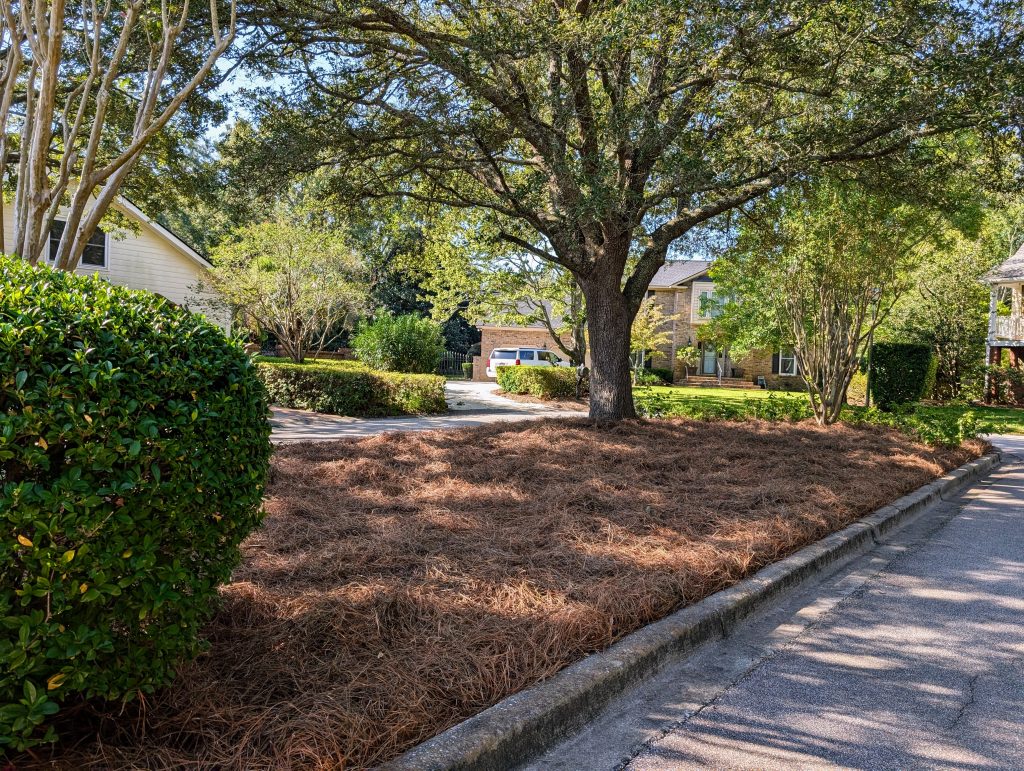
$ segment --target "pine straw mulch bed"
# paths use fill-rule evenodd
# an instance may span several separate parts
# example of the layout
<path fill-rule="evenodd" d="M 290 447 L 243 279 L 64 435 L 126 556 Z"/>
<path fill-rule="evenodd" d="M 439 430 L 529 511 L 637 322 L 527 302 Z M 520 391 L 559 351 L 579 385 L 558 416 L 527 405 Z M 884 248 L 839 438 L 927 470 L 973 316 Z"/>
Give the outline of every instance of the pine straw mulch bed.
<path fill-rule="evenodd" d="M 980 454 L 980 442 L 958 450 L 929 449 L 889 430 L 776 423 L 632 422 L 599 429 L 581 420 L 554 420 L 283 447 L 275 453 L 265 527 L 246 542 L 244 563 L 223 593 L 224 605 L 209 631 L 212 649 L 184 669 L 174 685 L 126 713 L 60 729 L 66 737 L 59 763 L 73 766 L 308 769 L 376 765 L 658 618 L 724 587 Z"/>

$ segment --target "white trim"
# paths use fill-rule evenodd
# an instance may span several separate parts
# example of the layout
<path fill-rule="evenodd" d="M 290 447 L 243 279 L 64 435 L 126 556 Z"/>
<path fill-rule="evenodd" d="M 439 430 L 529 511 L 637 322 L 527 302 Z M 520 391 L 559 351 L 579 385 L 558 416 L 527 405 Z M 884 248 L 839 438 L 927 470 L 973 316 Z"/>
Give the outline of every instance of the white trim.
<path fill-rule="evenodd" d="M 691 289 L 691 324 L 698 324 L 706 323 L 712 319 L 708 316 L 701 316 L 701 292 L 708 292 L 713 298 L 715 286 L 713 282 L 705 281 L 693 282 Z"/>
<path fill-rule="evenodd" d="M 115 204 L 154 229 L 158 234 L 170 243 L 191 260 L 206 269 L 211 269 L 213 265 L 187 244 L 170 231 L 148 216 L 128 199 L 119 196 Z"/>
<path fill-rule="evenodd" d="M 778 354 L 778 375 L 781 377 L 796 377 L 798 374 L 798 366 L 795 351 L 790 348 L 790 355 L 784 357 L 787 359 L 791 359 L 793 364 L 793 372 L 784 372 L 783 367 L 784 349 L 779 349 Z"/>

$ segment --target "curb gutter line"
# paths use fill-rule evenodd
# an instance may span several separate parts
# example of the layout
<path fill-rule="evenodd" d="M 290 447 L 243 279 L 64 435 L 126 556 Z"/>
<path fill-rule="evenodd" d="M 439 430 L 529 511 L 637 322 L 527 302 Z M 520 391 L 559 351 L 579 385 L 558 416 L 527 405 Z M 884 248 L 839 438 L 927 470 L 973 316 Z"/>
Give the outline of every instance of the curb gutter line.
<path fill-rule="evenodd" d="M 835 563 L 868 552 L 887 533 L 899 527 L 936 502 L 953 497 L 971 483 L 987 475 L 1000 461 L 999 452 L 993 452 L 958 468 L 844 528 L 757 572 L 753 576 L 631 633 L 607 649 L 576 662 L 549 679 L 506 698 L 473 717 L 424 742 L 384 766 L 389 771 L 487 770 L 514 768 L 538 756 L 596 716 L 612 699 L 661 668 L 668 661 L 681 657 L 704 643 L 727 636 L 737 623 L 782 594 Z"/>

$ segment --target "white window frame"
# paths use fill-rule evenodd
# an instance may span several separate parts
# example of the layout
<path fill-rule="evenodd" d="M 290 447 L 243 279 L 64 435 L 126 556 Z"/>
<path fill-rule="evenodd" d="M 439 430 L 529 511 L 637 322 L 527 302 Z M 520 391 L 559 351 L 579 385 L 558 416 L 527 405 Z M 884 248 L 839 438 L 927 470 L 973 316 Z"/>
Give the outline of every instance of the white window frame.
<path fill-rule="evenodd" d="M 110 233 L 104 230 L 103 257 L 103 263 L 99 265 L 84 262 L 80 260 L 78 268 L 84 268 L 90 270 L 108 270 L 110 258 Z M 52 236 L 48 235 L 46 257 L 46 262 L 52 265 L 54 261 L 51 256 L 51 242 Z M 62 222 L 66 225 L 67 221 L 56 217 L 53 222 Z"/>
<path fill-rule="evenodd" d="M 798 367 L 794 349 L 789 349 L 789 354 L 787 355 L 784 349 L 780 349 L 778 353 L 778 373 L 780 377 L 794 377 L 798 375 Z M 792 371 L 784 371 L 783 361 L 790 361 Z"/>
<path fill-rule="evenodd" d="M 709 312 L 706 316 L 702 311 L 701 294 L 707 292 L 710 301 L 714 299 L 715 290 L 715 286 L 713 282 L 693 282 L 691 292 L 692 292 L 691 301 L 691 323 L 705 323 L 713 319 Z"/>

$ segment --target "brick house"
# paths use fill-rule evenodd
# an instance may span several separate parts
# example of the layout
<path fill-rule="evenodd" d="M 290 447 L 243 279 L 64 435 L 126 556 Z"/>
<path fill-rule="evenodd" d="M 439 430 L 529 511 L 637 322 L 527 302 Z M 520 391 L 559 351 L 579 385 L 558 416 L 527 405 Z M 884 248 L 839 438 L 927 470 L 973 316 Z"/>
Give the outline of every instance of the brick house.
<path fill-rule="evenodd" d="M 710 262 L 699 260 L 669 262 L 660 269 L 649 286 L 648 296 L 653 297 L 667 316 L 672 317 L 670 341 L 652 353 L 652 366 L 673 369 L 676 383 L 683 380 L 683 370 L 676 357 L 676 351 L 691 345 L 699 349 L 700 359 L 695 371 L 691 370 L 689 378 L 690 383 L 742 387 L 755 386 L 762 377 L 765 384 L 773 388 L 795 388 L 801 386 L 797 377 L 796 361 L 791 351 L 756 351 L 736 360 L 726 350 L 716 350 L 715 346 L 700 340 L 700 327 L 709 322 L 714 312 L 714 283 L 708 276 Z M 553 339 L 544 326 L 540 323 L 527 327 L 480 325 L 482 362 L 474 368 L 474 379 L 487 380 L 483 372 L 489 352 L 495 348 L 519 345 L 545 347 L 558 351 Z"/>

